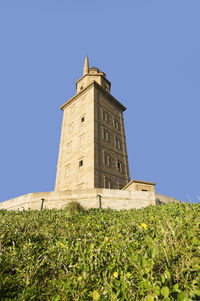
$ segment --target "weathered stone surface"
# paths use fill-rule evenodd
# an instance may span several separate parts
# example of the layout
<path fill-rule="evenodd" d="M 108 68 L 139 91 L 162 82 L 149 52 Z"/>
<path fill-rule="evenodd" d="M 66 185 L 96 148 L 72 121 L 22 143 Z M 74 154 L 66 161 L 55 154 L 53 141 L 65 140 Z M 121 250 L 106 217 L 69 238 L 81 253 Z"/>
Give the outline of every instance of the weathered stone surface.
<path fill-rule="evenodd" d="M 110 94 L 110 83 L 106 78 L 105 73 L 94 67 L 88 68 L 88 61 L 86 58 L 84 68 L 84 75 L 76 82 L 77 90 L 76 95 L 62 105 L 63 115 L 63 120 L 60 144 L 55 191 L 63 191 L 67 189 L 111 188 L 112 189 L 120 189 L 130 181 L 126 144 L 123 116 L 123 112 L 126 108 Z"/>
<path fill-rule="evenodd" d="M 178 200 L 153 192 L 155 191 L 120 190 L 97 188 L 93 189 L 75 190 L 68 190 L 64 192 L 58 192 L 54 191 L 46 192 L 32 193 L 25 195 L 0 203 L 0 209 L 15 210 L 40 210 L 41 208 L 42 199 L 44 199 L 44 208 L 53 209 L 62 209 L 66 206 L 69 201 L 76 201 L 80 202 L 83 207 L 87 209 L 92 208 L 99 208 L 99 200 L 98 195 L 102 196 L 101 197 L 101 202 L 102 208 L 110 208 L 118 210 L 135 208 L 138 209 L 151 205 L 159 204 L 158 200 L 164 204 L 174 202 L 179 202 Z"/>
<path fill-rule="evenodd" d="M 145 191 L 143 192 L 150 191 L 155 192 L 155 184 L 157 183 L 150 182 L 139 180 L 131 180 L 127 185 L 122 188 L 123 190 L 134 191 Z"/>
<path fill-rule="evenodd" d="M 95 189 L 73 190 L 68 190 L 64 192 L 58 192 L 54 191 L 48 192 L 32 193 L 15 198 L 4 202 L 0 203 L 0 209 L 15 210 L 40 210 L 42 201 L 43 198 L 44 200 L 43 208 L 53 209 L 61 209 L 65 207 L 69 201 L 76 201 L 80 202 L 83 207 L 87 209 L 90 208 L 99 208 L 99 202 L 98 195 L 102 196 L 101 197 L 101 202 L 102 208 L 110 208 L 118 210 L 123 209 L 140 208 L 145 207 L 149 205 L 156 205 L 155 200 L 156 201 L 154 192 L 130 191 L 116 190 L 112 189 L 94 188 Z"/>

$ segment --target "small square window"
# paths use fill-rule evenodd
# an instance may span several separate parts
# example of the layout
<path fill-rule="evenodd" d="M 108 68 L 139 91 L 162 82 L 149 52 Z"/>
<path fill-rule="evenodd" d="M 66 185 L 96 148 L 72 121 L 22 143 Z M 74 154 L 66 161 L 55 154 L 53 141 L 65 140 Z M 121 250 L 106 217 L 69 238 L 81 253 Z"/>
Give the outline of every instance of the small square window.
<path fill-rule="evenodd" d="M 85 121 L 85 117 L 82 117 L 81 119 L 81 123 L 83 123 Z"/>
<path fill-rule="evenodd" d="M 80 160 L 79 163 L 79 167 L 82 167 L 83 165 L 83 160 Z"/>
<path fill-rule="evenodd" d="M 82 87 L 81 85 L 80 90 L 83 90 L 83 86 Z"/>

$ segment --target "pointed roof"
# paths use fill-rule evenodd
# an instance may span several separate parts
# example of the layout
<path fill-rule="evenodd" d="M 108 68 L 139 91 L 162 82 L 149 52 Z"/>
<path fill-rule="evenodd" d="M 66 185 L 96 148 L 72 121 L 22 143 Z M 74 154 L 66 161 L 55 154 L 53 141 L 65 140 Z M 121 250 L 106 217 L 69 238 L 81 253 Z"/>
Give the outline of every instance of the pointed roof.
<path fill-rule="evenodd" d="M 83 75 L 87 74 L 89 71 L 89 61 L 87 56 L 86 55 L 85 59 L 83 73 Z"/>

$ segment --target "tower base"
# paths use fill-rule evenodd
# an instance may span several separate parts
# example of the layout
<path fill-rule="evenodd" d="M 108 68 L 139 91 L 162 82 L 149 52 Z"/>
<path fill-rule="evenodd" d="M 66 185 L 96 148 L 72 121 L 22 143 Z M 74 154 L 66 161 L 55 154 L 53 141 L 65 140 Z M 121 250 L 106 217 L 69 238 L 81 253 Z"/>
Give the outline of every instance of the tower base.
<path fill-rule="evenodd" d="M 152 205 L 168 203 L 173 202 L 178 202 L 177 200 L 158 194 L 153 191 L 133 191 L 119 190 L 109 189 L 95 188 L 97 189 L 77 190 L 68 190 L 61 192 L 57 192 L 53 191 L 47 192 L 31 193 L 12 199 L 5 201 L 0 203 L 0 209 L 13 210 L 41 210 L 41 208 L 48 209 L 64 209 L 70 201 L 78 201 L 85 209 L 102 207 L 104 209 L 109 208 L 118 210 L 125 209 L 130 209 L 134 208 L 138 209 Z"/>

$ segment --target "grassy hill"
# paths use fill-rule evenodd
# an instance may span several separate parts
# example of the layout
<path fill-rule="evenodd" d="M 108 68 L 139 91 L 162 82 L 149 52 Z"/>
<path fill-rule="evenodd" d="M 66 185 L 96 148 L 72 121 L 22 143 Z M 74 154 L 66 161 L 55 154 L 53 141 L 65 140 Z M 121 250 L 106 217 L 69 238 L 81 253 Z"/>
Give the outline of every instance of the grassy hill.
<path fill-rule="evenodd" d="M 0 300 L 55 300 L 158 300 L 200 300 L 200 204 L 171 204 L 162 206 L 149 207 L 139 210 L 120 211 L 96 209 L 87 211 L 77 210 L 53 210 L 17 212 L 0 210 Z"/>

